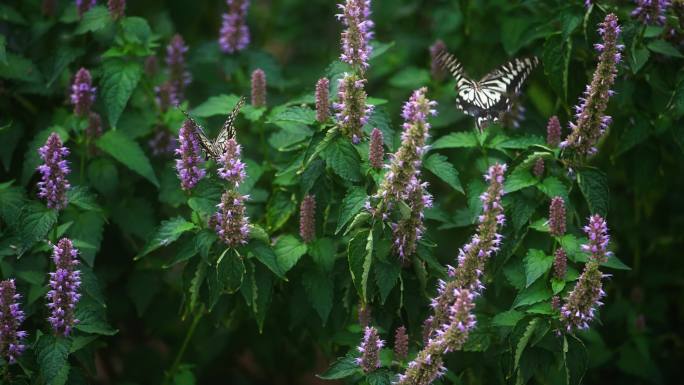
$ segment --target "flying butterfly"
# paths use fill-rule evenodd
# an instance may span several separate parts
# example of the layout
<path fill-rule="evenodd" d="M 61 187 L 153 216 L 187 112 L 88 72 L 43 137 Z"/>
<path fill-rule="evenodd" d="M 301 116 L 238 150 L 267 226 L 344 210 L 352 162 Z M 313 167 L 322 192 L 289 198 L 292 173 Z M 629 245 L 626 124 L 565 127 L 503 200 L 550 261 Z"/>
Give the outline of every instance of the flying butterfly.
<path fill-rule="evenodd" d="M 211 140 L 207 135 L 203 128 L 185 111 L 181 109 L 187 119 L 191 121 L 195 127 L 197 136 L 198 136 L 200 145 L 205 153 L 207 158 L 211 157 L 215 160 L 218 161 L 220 157 L 225 151 L 226 144 L 228 140 L 236 137 L 236 130 L 234 125 L 240 110 L 244 104 L 245 98 L 241 97 L 225 121 L 220 131 L 215 139 Z"/>
<path fill-rule="evenodd" d="M 477 127 L 482 130 L 491 122 L 497 123 L 502 115 L 510 110 L 513 98 L 517 97 L 524 82 L 539 62 L 538 58 L 534 57 L 526 58 L 517 58 L 497 68 L 486 75 L 479 81 L 472 80 L 467 77 L 461 63 L 451 54 L 444 50 L 439 53 L 436 57 L 437 62 L 451 73 L 455 79 L 457 95 L 456 102 L 458 108 L 468 115 L 476 118 Z"/>

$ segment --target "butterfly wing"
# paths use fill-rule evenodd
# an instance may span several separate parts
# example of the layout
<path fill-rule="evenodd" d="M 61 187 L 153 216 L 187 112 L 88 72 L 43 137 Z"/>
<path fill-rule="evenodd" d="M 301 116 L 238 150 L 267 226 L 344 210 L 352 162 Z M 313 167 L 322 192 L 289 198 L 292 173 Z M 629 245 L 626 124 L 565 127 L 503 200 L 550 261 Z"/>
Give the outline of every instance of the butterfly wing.
<path fill-rule="evenodd" d="M 457 60 L 455 56 L 446 51 L 441 51 L 436 57 L 437 62 L 444 68 L 449 71 L 456 81 L 456 88 L 457 93 L 456 102 L 457 107 L 466 114 L 477 118 L 485 114 L 486 106 L 478 92 L 477 84 L 467 77 L 464 71 L 461 63 Z"/>
<path fill-rule="evenodd" d="M 484 106 L 488 110 L 492 120 L 496 121 L 501 114 L 507 112 L 510 108 L 512 103 L 511 98 L 519 95 L 522 86 L 529 75 L 539 62 L 538 58 L 533 57 L 529 58 L 517 58 L 506 63 L 488 74 L 479 81 L 480 96 Z"/>
<path fill-rule="evenodd" d="M 244 104 L 246 98 L 241 97 L 229 115 L 224 123 L 222 128 L 214 142 L 214 147 L 219 150 L 219 154 L 222 154 L 225 148 L 225 144 L 230 138 L 234 138 L 236 134 L 235 126 L 234 125 L 240 110 Z"/>
<path fill-rule="evenodd" d="M 190 116 L 189 113 L 178 106 L 178 107 L 186 117 L 193 125 L 195 129 L 194 132 L 198 137 L 200 146 L 205 153 L 207 157 L 210 157 L 216 160 L 218 159 L 218 153 L 213 142 L 209 139 L 204 130 L 199 123 Z"/>

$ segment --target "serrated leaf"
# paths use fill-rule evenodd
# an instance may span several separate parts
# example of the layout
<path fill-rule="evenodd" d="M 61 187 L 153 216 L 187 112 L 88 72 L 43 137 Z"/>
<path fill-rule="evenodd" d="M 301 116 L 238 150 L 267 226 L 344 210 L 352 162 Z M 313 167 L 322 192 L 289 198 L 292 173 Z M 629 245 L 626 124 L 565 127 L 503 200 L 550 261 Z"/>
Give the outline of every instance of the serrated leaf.
<path fill-rule="evenodd" d="M 80 321 L 74 328 L 86 333 L 111 336 L 116 334 L 118 330 L 112 328 L 107 322 L 105 316 L 103 307 L 85 303 L 79 303 L 76 310 L 76 318 Z"/>
<path fill-rule="evenodd" d="M 279 122 L 294 122 L 306 125 L 312 125 L 316 120 L 316 111 L 308 107 L 298 106 L 291 106 L 278 111 L 274 110 L 274 113 L 268 118 L 267 122 L 276 124 Z"/>
<path fill-rule="evenodd" d="M 308 251 L 315 263 L 320 267 L 322 271 L 329 273 L 332 272 L 336 257 L 336 249 L 334 241 L 330 238 L 318 238 L 308 245 Z"/>
<path fill-rule="evenodd" d="M 192 110 L 192 115 L 202 118 L 206 118 L 214 116 L 228 116 L 240 98 L 234 94 L 229 95 L 221 94 L 222 95 L 213 96 Z"/>
<path fill-rule="evenodd" d="M 79 248 L 81 258 L 90 266 L 93 266 L 95 258 L 100 249 L 103 233 L 105 218 L 98 212 L 92 211 L 77 213 L 67 211 L 64 215 L 65 219 L 74 221 L 67 233 L 73 241 L 87 244 L 90 247 L 83 247 Z"/>
<path fill-rule="evenodd" d="M 580 189 L 586 200 L 592 214 L 598 214 L 605 217 L 607 213 L 609 205 L 609 189 L 606 174 L 600 171 L 592 169 L 586 169 L 578 172 L 578 182 Z"/>
<path fill-rule="evenodd" d="M 651 42 L 647 44 L 647 48 L 652 51 L 667 56 L 680 58 L 684 58 L 684 55 L 674 46 L 668 42 L 664 40 L 658 39 Z"/>
<path fill-rule="evenodd" d="M 524 350 L 537 329 L 540 319 L 538 318 L 533 318 L 529 323 L 525 331 L 521 337 L 518 341 L 516 345 L 514 361 L 514 369 L 519 370 L 520 359 Z"/>
<path fill-rule="evenodd" d="M 543 280 L 539 280 L 530 286 L 522 290 L 516 297 L 513 304 L 513 308 L 517 308 L 522 306 L 531 305 L 551 298 L 552 294 L 551 290 L 546 286 L 546 282 Z"/>
<path fill-rule="evenodd" d="M 492 325 L 496 326 L 509 327 L 513 327 L 524 317 L 524 313 L 514 310 L 510 310 L 497 314 L 492 320 Z"/>
<path fill-rule="evenodd" d="M 317 376 L 318 377 L 325 380 L 336 380 L 346 378 L 361 372 L 360 366 L 356 363 L 355 358 L 351 357 L 343 357 L 334 362 L 326 372 L 322 374 Z"/>
<path fill-rule="evenodd" d="M 479 143 L 477 138 L 474 133 L 470 132 L 455 132 L 439 138 L 431 145 L 431 149 L 459 148 L 471 148 L 478 147 Z"/>
<path fill-rule="evenodd" d="M 504 185 L 504 189 L 506 193 L 514 192 L 530 186 L 534 186 L 538 182 L 536 178 L 532 175 L 528 169 L 521 167 L 517 167 L 505 180 Z"/>
<path fill-rule="evenodd" d="M 85 13 L 84 13 L 82 18 L 78 26 L 74 32 L 76 34 L 83 34 L 89 32 L 94 32 L 100 30 L 104 28 L 111 22 L 111 18 L 108 9 L 103 6 L 99 5 L 92 8 Z"/>
<path fill-rule="evenodd" d="M 32 203 L 25 206 L 24 213 L 21 217 L 20 221 L 18 225 L 19 244 L 16 249 L 17 255 L 21 256 L 26 251 L 38 241 L 44 239 L 49 231 L 57 222 L 57 212 L 42 205 L 37 203 Z"/>
<path fill-rule="evenodd" d="M 141 77 L 142 73 L 142 65 L 134 60 L 110 59 L 103 64 L 103 77 L 101 81 L 102 97 L 106 107 L 109 122 L 112 127 L 117 127 L 117 123 Z"/>
<path fill-rule="evenodd" d="M 277 258 L 278 264 L 284 273 L 288 272 L 293 267 L 294 267 L 299 260 L 307 251 L 307 245 L 303 243 L 296 237 L 288 234 L 279 238 L 274 247 L 274 251 Z"/>
<path fill-rule="evenodd" d="M 179 216 L 168 220 L 163 221 L 154 234 L 148 241 L 143 250 L 135 259 L 139 259 L 157 249 L 176 241 L 183 233 L 195 229 L 196 225 Z"/>
<path fill-rule="evenodd" d="M 268 231 L 273 232 L 275 231 L 284 225 L 295 211 L 297 206 L 294 195 L 283 191 L 277 191 L 271 198 L 268 203 L 266 217 L 268 227 Z"/>
<path fill-rule="evenodd" d="M 239 289 L 242 284 L 246 270 L 242 257 L 233 250 L 231 249 L 226 249 L 218 259 L 216 270 L 217 280 L 222 290 L 230 294 L 234 293 Z"/>
<path fill-rule="evenodd" d="M 37 356 L 37 360 L 41 374 L 44 379 L 46 384 L 51 385 L 64 385 L 67 380 L 70 368 L 68 362 L 68 357 L 71 345 L 71 340 L 66 338 L 49 335 L 43 335 L 38 341 L 36 348 Z"/>
<path fill-rule="evenodd" d="M 528 287 L 549 270 L 553 264 L 554 258 L 553 256 L 546 255 L 545 251 L 534 249 L 529 249 L 524 259 L 526 280 L 526 287 Z"/>
<path fill-rule="evenodd" d="M 424 167 L 445 182 L 454 189 L 462 193 L 465 193 L 461 185 L 458 172 L 448 160 L 447 157 L 440 154 L 431 154 L 424 162 Z"/>
<path fill-rule="evenodd" d="M 342 138 L 340 137 L 329 145 L 326 148 L 324 152 L 326 163 L 338 175 L 344 179 L 354 182 L 361 180 L 361 175 L 360 168 L 361 160 L 359 154 L 351 143 L 348 138 Z"/>
<path fill-rule="evenodd" d="M 363 267 L 366 254 L 366 246 L 370 231 L 364 230 L 356 234 L 350 241 L 348 245 L 347 254 L 349 268 L 352 280 L 358 292 L 359 296 L 363 296 L 362 285 Z"/>
<path fill-rule="evenodd" d="M 158 188 L 159 183 L 149 160 L 137 142 L 129 138 L 119 131 L 111 130 L 105 133 L 96 143 L 100 149 L 109 154 L 115 159 L 145 178 Z"/>
<path fill-rule="evenodd" d="M 569 64 L 572 48 L 572 40 L 563 38 L 559 33 L 548 37 L 544 46 L 544 51 L 542 56 L 542 60 L 544 67 L 544 71 L 553 89 L 563 100 L 567 100 L 568 80 L 568 72 Z"/>
<path fill-rule="evenodd" d="M 279 263 L 276 255 L 269 245 L 265 243 L 256 241 L 257 242 L 251 242 L 248 247 L 255 257 L 270 270 L 280 278 L 286 279 Z"/>
<path fill-rule="evenodd" d="M 335 232 L 337 235 L 347 223 L 359 212 L 363 209 L 368 198 L 368 197 L 364 189 L 359 187 L 352 187 L 347 193 L 342 201 L 340 210 L 340 214 Z"/>
<path fill-rule="evenodd" d="M 547 197 L 552 198 L 558 196 L 562 197 L 567 203 L 568 199 L 568 187 L 555 176 L 550 176 L 546 178 L 543 181 L 537 185 L 537 188 L 544 193 Z"/>
<path fill-rule="evenodd" d="M 87 187 L 83 186 L 72 186 L 67 192 L 68 203 L 85 210 L 92 211 L 96 211 L 101 210 L 100 206 L 97 204 L 96 197 L 93 193 L 91 193 Z"/>
<path fill-rule="evenodd" d="M 309 270 L 302 275 L 302 280 L 308 299 L 320 317 L 325 326 L 330 312 L 332 308 L 334 292 L 333 281 L 324 273 L 314 270 Z"/>
<path fill-rule="evenodd" d="M 395 286 L 396 286 L 401 270 L 400 266 L 396 263 L 378 261 L 375 265 L 374 272 L 375 270 L 375 280 L 378 287 L 382 304 L 384 304 L 387 297 Z"/>

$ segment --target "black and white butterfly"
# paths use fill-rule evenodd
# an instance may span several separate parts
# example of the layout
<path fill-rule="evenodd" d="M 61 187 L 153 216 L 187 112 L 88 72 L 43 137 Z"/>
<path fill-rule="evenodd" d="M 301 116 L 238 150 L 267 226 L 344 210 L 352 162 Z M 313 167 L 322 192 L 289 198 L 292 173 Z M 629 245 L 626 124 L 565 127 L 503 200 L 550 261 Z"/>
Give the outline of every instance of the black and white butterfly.
<path fill-rule="evenodd" d="M 476 124 L 481 131 L 491 122 L 497 123 L 501 116 L 510 110 L 513 98 L 518 96 L 523 83 L 539 62 L 538 58 L 534 57 L 520 59 L 516 58 L 490 72 L 478 81 L 471 80 L 466 75 L 461 63 L 453 55 L 446 51 L 442 51 L 436 57 L 437 62 L 451 73 L 455 79 L 457 95 L 456 102 L 458 108 L 468 115 L 476 118 Z"/>
<path fill-rule="evenodd" d="M 186 118 L 192 122 L 196 129 L 195 131 L 198 137 L 200 145 L 208 158 L 210 157 L 217 161 L 225 151 L 225 147 L 228 140 L 236 137 L 236 130 L 234 125 L 240 110 L 244 104 L 245 98 L 241 97 L 225 121 L 220 131 L 214 140 L 211 140 L 207 135 L 203 128 L 185 111 L 181 109 L 181 111 L 185 114 Z"/>

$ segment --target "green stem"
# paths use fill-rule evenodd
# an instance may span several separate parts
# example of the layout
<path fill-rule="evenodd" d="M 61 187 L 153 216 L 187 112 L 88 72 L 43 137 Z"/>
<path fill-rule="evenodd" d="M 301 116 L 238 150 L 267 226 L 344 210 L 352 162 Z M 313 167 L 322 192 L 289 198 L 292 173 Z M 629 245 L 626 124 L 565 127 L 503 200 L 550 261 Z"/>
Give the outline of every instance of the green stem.
<path fill-rule="evenodd" d="M 195 315 L 184 339 L 182 343 L 181 347 L 176 356 L 171 368 L 167 373 L 165 384 L 169 384 L 173 378 L 181 362 L 182 358 L 195 331 L 198 324 L 202 317 L 204 313 L 204 309 L 200 308 Z"/>

